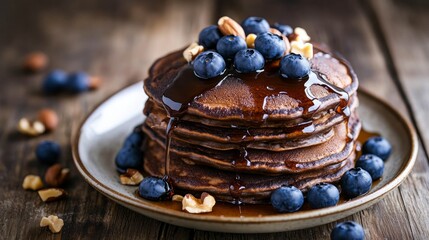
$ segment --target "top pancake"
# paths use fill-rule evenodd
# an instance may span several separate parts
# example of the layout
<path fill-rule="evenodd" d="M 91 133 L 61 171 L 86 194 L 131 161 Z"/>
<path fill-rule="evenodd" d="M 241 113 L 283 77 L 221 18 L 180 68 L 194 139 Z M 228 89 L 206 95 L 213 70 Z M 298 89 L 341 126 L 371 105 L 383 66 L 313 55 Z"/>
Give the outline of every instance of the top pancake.
<path fill-rule="evenodd" d="M 181 119 L 185 119 L 187 115 L 205 119 L 213 119 L 219 121 L 224 121 L 245 126 L 256 122 L 260 125 L 269 124 L 272 122 L 302 118 L 310 118 L 318 112 L 320 112 L 337 107 L 341 103 L 341 98 L 334 92 L 330 91 L 323 86 L 315 84 L 309 88 L 313 96 L 320 101 L 320 105 L 315 112 L 308 112 L 302 105 L 302 100 L 294 97 L 293 94 L 281 92 L 266 96 L 263 103 L 263 107 L 260 106 L 259 93 L 265 89 L 255 89 L 249 85 L 247 80 L 243 80 L 239 75 L 227 75 L 214 87 L 209 90 L 202 93 L 189 102 L 187 110 Z M 164 93 L 174 81 L 178 74 L 189 68 L 189 65 L 182 56 L 182 51 L 178 51 L 172 53 L 157 60 L 150 69 L 149 76 L 144 83 L 144 89 L 148 96 L 154 101 L 156 105 L 162 105 L 162 98 Z M 356 91 L 358 84 L 357 79 L 353 71 L 347 63 L 332 56 L 315 49 L 316 53 L 311 61 L 311 70 L 317 72 L 326 77 L 325 80 L 335 86 L 344 90 L 351 96 Z M 258 119 L 263 115 L 268 117 L 261 123 Z M 262 74 L 258 81 L 267 81 Z M 286 79 L 285 84 L 294 84 L 288 82 Z M 201 81 L 207 81 L 202 78 Z"/>

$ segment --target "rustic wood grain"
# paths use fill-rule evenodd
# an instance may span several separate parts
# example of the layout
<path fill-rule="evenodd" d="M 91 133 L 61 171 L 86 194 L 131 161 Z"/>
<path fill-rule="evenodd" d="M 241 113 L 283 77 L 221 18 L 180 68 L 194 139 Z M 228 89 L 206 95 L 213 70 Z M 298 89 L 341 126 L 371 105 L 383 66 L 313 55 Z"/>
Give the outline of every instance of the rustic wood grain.
<path fill-rule="evenodd" d="M 216 17 L 228 15 L 239 20 L 251 15 L 264 16 L 271 22 L 277 21 L 306 28 L 314 40 L 328 44 L 345 56 L 353 65 L 360 79 L 362 87 L 391 102 L 397 109 L 416 122 L 425 147 L 429 147 L 429 134 L 424 131 L 425 120 L 428 116 L 427 106 L 428 98 L 425 93 L 429 86 L 425 81 L 428 71 L 427 64 L 429 31 L 421 31 L 427 29 L 429 9 L 420 5 L 409 5 L 395 1 L 341 1 L 337 0 L 319 1 L 265 1 L 261 2 L 241 0 L 229 1 L 192 0 L 182 1 L 165 0 L 155 1 L 104 1 L 99 3 L 87 1 L 37 1 L 0 1 L 0 189 L 4 190 L 0 197 L 0 239 L 329 239 L 329 234 L 335 223 L 304 230 L 271 234 L 233 234 L 199 231 L 177 227 L 142 216 L 109 200 L 94 190 L 80 177 L 72 163 L 69 144 L 72 128 L 100 101 L 123 86 L 143 79 L 151 62 L 163 54 L 181 47 L 194 40 L 202 27 L 215 22 Z M 399 189 L 395 190 L 379 203 L 361 212 L 347 218 L 361 223 L 365 229 L 367 239 L 428 239 L 429 199 L 427 192 L 429 185 L 429 170 L 426 152 L 420 150 L 415 170 Z M 60 68 L 69 71 L 83 70 L 102 76 L 106 81 L 100 90 L 78 96 L 63 95 L 50 97 L 43 96 L 39 90 L 43 74 L 27 75 L 20 72 L 18 68 L 23 56 L 31 50 L 42 50 L 50 56 L 51 62 L 50 68 Z M 72 181 L 66 186 L 71 198 L 60 202 L 43 204 L 35 193 L 22 190 L 20 186 L 24 176 L 30 173 L 43 174 L 45 167 L 36 163 L 34 157 L 34 148 L 42 139 L 52 139 L 61 143 L 63 150 L 62 162 L 72 169 Z M 15 125 L 21 116 L 34 116 L 38 109 L 47 106 L 56 109 L 61 117 L 61 125 L 55 132 L 35 139 L 23 137 L 15 132 Z M 65 220 L 65 226 L 60 234 L 53 234 L 38 227 L 41 216 L 56 213 Z"/>

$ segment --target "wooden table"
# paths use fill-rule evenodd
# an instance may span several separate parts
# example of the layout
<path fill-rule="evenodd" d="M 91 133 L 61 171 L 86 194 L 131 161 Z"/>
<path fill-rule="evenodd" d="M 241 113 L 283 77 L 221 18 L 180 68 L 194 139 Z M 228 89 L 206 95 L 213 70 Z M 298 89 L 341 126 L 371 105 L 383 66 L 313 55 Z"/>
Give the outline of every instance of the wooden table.
<path fill-rule="evenodd" d="M 227 15 L 240 20 L 250 15 L 263 16 L 271 22 L 277 21 L 306 28 L 314 40 L 326 43 L 343 54 L 353 65 L 360 79 L 362 87 L 390 102 L 414 124 L 418 132 L 420 148 L 416 165 L 412 173 L 402 185 L 374 206 L 347 218 L 361 223 L 365 229 L 367 239 L 429 239 L 429 168 L 428 161 L 429 133 L 425 127 L 429 118 L 429 5 L 423 1 L 368 0 L 291 1 L 199 0 L 175 1 L 171 0 L 143 1 L 52 1 L 9 0 L 0 2 L 0 203 L 0 239 L 227 239 L 327 239 L 335 223 L 309 229 L 282 233 L 247 235 L 206 232 L 178 227 L 160 222 L 138 214 L 107 199 L 87 184 L 79 174 L 73 164 L 70 152 L 70 136 L 84 116 L 102 100 L 125 85 L 142 80 L 147 74 L 147 69 L 155 59 L 170 51 L 184 46 L 196 39 L 199 31 L 206 25 L 215 23 L 218 16 Z M 60 142 L 63 149 L 62 162 L 72 169 L 72 180 L 66 187 L 70 196 L 68 200 L 47 204 L 42 203 L 36 193 L 22 190 L 21 185 L 24 176 L 31 173 L 43 175 L 45 168 L 35 161 L 34 150 L 37 143 L 46 138 Z M 32 75 L 23 74 L 19 69 L 23 56 L 34 49 L 44 51 L 51 59 L 50 69 L 58 68 L 70 71 L 82 70 L 101 76 L 105 79 L 104 85 L 97 91 L 75 96 L 64 95 L 47 97 L 39 92 L 44 73 Z M 58 111 L 61 119 L 60 127 L 54 132 L 37 138 L 26 138 L 16 132 L 16 124 L 21 117 L 33 117 L 41 107 L 50 107 Z M 65 220 L 65 226 L 60 234 L 53 234 L 38 226 L 41 217 L 49 214 L 57 214 Z"/>

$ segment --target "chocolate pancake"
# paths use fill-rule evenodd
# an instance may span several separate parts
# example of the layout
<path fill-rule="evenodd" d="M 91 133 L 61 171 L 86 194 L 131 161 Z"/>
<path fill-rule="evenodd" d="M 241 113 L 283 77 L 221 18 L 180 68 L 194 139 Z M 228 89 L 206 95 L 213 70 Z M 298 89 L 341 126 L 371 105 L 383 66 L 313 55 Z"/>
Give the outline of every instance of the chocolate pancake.
<path fill-rule="evenodd" d="M 233 72 L 228 72 L 218 78 L 202 80 L 198 79 L 190 81 L 193 78 L 197 78 L 194 74 L 192 69 L 182 56 L 181 51 L 170 54 L 156 61 L 149 71 L 149 76 L 144 83 L 145 92 L 157 105 L 161 106 L 170 88 L 181 88 L 185 91 L 190 91 L 186 95 L 193 95 L 191 100 L 184 95 L 174 96 L 186 103 L 186 112 L 180 117 L 185 121 L 188 115 L 199 117 L 203 119 L 213 119 L 217 121 L 225 121 L 243 126 L 255 125 L 262 126 L 271 124 L 286 120 L 301 118 L 310 118 L 319 112 L 335 109 L 356 91 L 358 85 L 356 76 L 346 62 L 333 57 L 315 48 L 316 53 L 311 61 L 312 70 L 318 73 L 311 72 L 306 80 L 307 86 L 298 81 L 277 81 L 278 75 L 269 70 L 279 64 L 277 60 L 268 64 L 263 72 L 237 75 Z M 195 86 L 186 86 L 176 79 L 185 79 L 197 85 Z M 168 99 L 176 104 L 180 100 Z M 260 88 L 261 80 L 266 87 Z M 283 89 L 290 89 L 286 93 Z M 193 90 L 196 94 L 191 94 Z M 171 93 L 176 95 L 181 93 Z"/>
<path fill-rule="evenodd" d="M 283 185 L 292 185 L 304 191 L 316 183 L 325 182 L 331 183 L 336 182 L 340 179 L 344 172 L 353 167 L 355 155 L 353 150 L 350 155 L 343 161 L 339 163 L 327 166 L 318 170 L 296 174 L 284 174 L 276 176 L 253 174 L 238 173 L 226 171 L 220 171 L 219 169 L 196 164 L 188 159 L 179 156 L 174 153 L 170 155 L 170 167 L 169 174 L 176 188 L 176 193 L 196 193 L 205 191 L 211 194 L 218 200 L 232 202 L 239 200 L 244 203 L 268 203 L 271 192 Z M 146 149 L 152 149 L 145 152 L 144 168 L 147 173 L 154 176 L 164 176 L 164 149 L 158 142 L 149 139 L 146 143 Z M 237 185 L 240 190 L 237 192 L 231 192 L 231 187 Z"/>
<path fill-rule="evenodd" d="M 188 144 L 184 142 L 175 140 L 171 142 L 170 151 L 180 156 L 191 160 L 197 163 L 206 165 L 229 171 L 276 174 L 281 173 L 293 173 L 310 171 L 343 161 L 348 157 L 353 150 L 354 142 L 360 130 L 361 126 L 359 120 L 355 117 L 351 117 L 347 127 L 345 122 L 334 127 L 334 136 L 324 143 L 313 146 L 278 152 L 245 148 L 239 146 L 237 150 L 229 151 L 221 151 L 208 148 L 198 145 Z M 151 139 L 157 141 L 165 149 L 165 139 L 155 133 L 148 131 L 148 129 L 143 129 Z"/>

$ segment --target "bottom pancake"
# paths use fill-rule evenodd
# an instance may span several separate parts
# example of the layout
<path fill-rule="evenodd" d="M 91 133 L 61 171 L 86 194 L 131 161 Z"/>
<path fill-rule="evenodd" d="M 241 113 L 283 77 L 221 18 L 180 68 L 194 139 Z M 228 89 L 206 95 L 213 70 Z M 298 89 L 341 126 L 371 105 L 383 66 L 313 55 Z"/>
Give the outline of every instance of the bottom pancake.
<path fill-rule="evenodd" d="M 170 154 L 169 175 L 177 193 L 196 193 L 207 192 L 213 195 L 218 201 L 235 202 L 240 201 L 240 202 L 253 204 L 260 203 L 268 203 L 271 192 L 283 185 L 292 185 L 304 191 L 316 184 L 322 182 L 332 183 L 338 181 L 345 172 L 354 166 L 355 152 L 353 151 L 346 160 L 317 170 L 303 173 L 289 174 L 284 174 L 275 176 L 225 171 L 202 165 L 198 165 L 188 160 L 173 153 Z M 165 175 L 164 166 L 165 149 L 155 141 L 148 138 L 144 147 L 151 150 L 145 152 L 144 169 L 148 174 L 156 176 L 161 176 Z"/>

